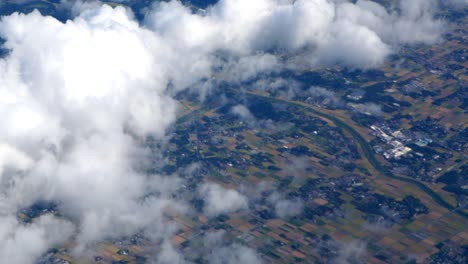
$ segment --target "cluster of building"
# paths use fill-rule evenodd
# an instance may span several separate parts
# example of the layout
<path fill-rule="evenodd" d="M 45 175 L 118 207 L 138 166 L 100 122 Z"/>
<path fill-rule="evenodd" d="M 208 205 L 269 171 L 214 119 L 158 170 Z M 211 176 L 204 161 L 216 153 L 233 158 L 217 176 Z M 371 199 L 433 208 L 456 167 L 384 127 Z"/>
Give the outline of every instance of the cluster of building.
<path fill-rule="evenodd" d="M 404 135 L 400 132 L 402 131 L 396 131 L 389 135 L 386 133 L 379 127 L 373 124 L 370 128 L 375 132 L 377 136 L 393 148 L 384 152 L 383 154 L 386 159 L 397 159 L 406 154 L 412 151 L 412 149 L 404 145 L 404 144 L 399 140 L 404 138 Z"/>

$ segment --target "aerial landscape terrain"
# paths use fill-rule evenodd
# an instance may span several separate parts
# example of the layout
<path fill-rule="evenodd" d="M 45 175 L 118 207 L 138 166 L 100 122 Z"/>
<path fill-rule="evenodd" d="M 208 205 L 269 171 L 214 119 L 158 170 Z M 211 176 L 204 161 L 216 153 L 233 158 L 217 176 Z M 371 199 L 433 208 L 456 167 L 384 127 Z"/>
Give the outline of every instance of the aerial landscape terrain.
<path fill-rule="evenodd" d="M 164 264 L 207 263 L 211 264 L 310 263 L 401 263 L 468 264 L 468 0 L 110 0 L 0 0 L 0 233 L 0 264 L 141 264 L 145 263 Z"/>

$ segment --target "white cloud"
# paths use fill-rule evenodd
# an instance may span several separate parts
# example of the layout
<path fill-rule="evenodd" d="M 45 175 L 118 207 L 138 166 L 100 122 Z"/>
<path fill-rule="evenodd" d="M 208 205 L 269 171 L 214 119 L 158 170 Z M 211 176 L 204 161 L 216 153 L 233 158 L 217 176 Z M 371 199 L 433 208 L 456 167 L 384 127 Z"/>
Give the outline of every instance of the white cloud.
<path fill-rule="evenodd" d="M 164 92 L 169 79 L 165 64 L 170 62 L 165 53 L 166 47 L 154 33 L 139 26 L 123 8 L 112 8 L 104 6 L 97 9 L 89 10 L 75 19 L 64 24 L 50 17 L 43 17 L 36 11 L 28 15 L 16 14 L 3 18 L 0 24 L 0 33 L 7 39 L 6 46 L 12 52 L 0 62 L 0 113 L 6 117 L 0 131 L 0 156 L 5 156 L 0 163 L 2 186 L 1 199 L 8 207 L 2 208 L 1 214 L 10 217 L 20 208 L 39 200 L 59 201 L 62 211 L 77 224 L 78 250 L 84 249 L 87 244 L 109 237 L 128 235 L 153 226 L 164 226 L 162 212 L 166 206 L 176 209 L 183 208 L 168 195 L 177 183 L 177 178 L 165 179 L 139 173 L 138 166 L 147 151 L 139 145 L 138 139 L 150 134 L 158 138 L 165 136 L 165 131 L 175 118 L 176 102 Z M 160 194 L 156 197 L 140 200 L 143 196 L 156 191 Z M 14 228 L 28 230 L 33 227 L 18 225 Z M 4 247 L 5 237 L 0 237 L 0 248 Z"/>
<path fill-rule="evenodd" d="M 276 201 L 275 206 L 275 213 L 281 218 L 285 218 L 293 216 L 296 216 L 301 214 L 303 209 L 303 203 L 299 200 L 293 200 L 283 199 L 285 200 L 280 200 Z"/>
<path fill-rule="evenodd" d="M 383 115 L 382 107 L 380 105 L 373 103 L 367 103 L 363 104 L 356 104 L 352 107 L 356 110 L 361 113 L 379 117 Z"/>
<path fill-rule="evenodd" d="M 201 196 L 205 198 L 205 203 L 204 212 L 209 216 L 216 216 L 220 214 L 224 214 L 234 212 L 243 209 L 247 209 L 248 205 L 248 202 L 246 197 L 235 190 L 226 189 L 216 184 L 209 183 L 202 185 L 199 191 Z"/>
<path fill-rule="evenodd" d="M 346 242 L 340 242 L 339 245 L 340 249 L 339 250 L 338 255 L 335 259 L 331 260 L 335 263 L 341 264 L 360 263 L 365 263 L 365 259 L 367 252 L 367 243 L 357 240 L 352 240 L 354 241 Z"/>
<path fill-rule="evenodd" d="M 157 258 L 156 263 L 159 264 L 180 264 L 187 263 L 184 259 L 182 255 L 178 252 L 176 250 L 169 242 L 165 242 L 162 246 L 161 252 Z"/>
<path fill-rule="evenodd" d="M 249 80 L 259 74 L 277 71 L 283 62 L 274 52 L 303 55 L 309 64 L 340 63 L 347 66 L 367 68 L 379 65 L 399 44 L 430 43 L 439 40 L 444 24 L 432 18 L 435 6 L 432 2 L 402 0 L 401 13 L 387 11 L 382 7 L 367 1 L 358 1 L 355 5 L 345 1 L 317 0 L 222 0 L 202 14 L 194 13 L 177 1 L 157 3 L 149 12 L 143 26 L 136 22 L 129 10 L 121 7 L 114 8 L 95 2 L 76 2 L 73 8 L 76 17 L 64 23 L 36 12 L 29 14 L 14 14 L 0 19 L 0 35 L 7 40 L 4 46 L 11 50 L 8 56 L 0 60 L 0 114 L 3 118 L 0 130 L 0 222 L 10 229 L 0 232 L 0 248 L 17 252 L 20 248 L 24 254 L 12 259 L 11 263 L 23 263 L 35 257 L 51 245 L 61 241 L 43 235 L 49 223 L 70 233 L 71 228 L 61 220 L 44 216 L 29 226 L 14 221 L 16 211 L 39 200 L 58 201 L 61 210 L 76 226 L 77 251 L 103 238 L 120 236 L 146 230 L 146 235 L 165 240 L 174 230 L 163 223 L 163 210 L 168 207 L 184 212 L 184 203 L 171 197 L 181 183 L 176 177 L 166 178 L 145 174 L 141 164 L 151 158 L 141 142 L 148 134 L 161 140 L 175 119 L 177 103 L 172 97 L 173 93 L 189 87 L 209 87 L 210 80 L 217 79 L 232 82 Z M 200 189 L 207 201 L 206 213 L 212 215 L 247 209 L 247 198 L 234 190 L 227 190 L 217 185 L 207 184 Z M 255 259 L 249 251 L 235 246 L 233 258 L 247 262 Z M 166 90 L 170 83 L 172 91 Z"/>
<path fill-rule="evenodd" d="M 210 253 L 206 256 L 209 264 L 233 264 L 238 263 L 255 264 L 259 264 L 263 262 L 261 260 L 254 250 L 242 245 L 234 243 L 235 244 L 228 244 L 224 237 L 225 232 L 221 230 L 222 231 L 218 231 L 206 234 L 204 238 L 204 248 L 208 249 Z"/>
<path fill-rule="evenodd" d="M 153 13 L 147 17 L 146 24 L 152 29 L 160 33 L 174 46 L 181 50 L 197 50 L 197 54 L 209 54 L 215 51 L 229 51 L 235 54 L 244 55 L 254 52 L 262 52 L 277 49 L 295 52 L 303 48 L 310 50 L 308 57 L 309 63 L 316 64 L 325 63 L 330 64 L 339 63 L 350 67 L 370 68 L 380 65 L 384 60 L 399 44 L 424 43 L 432 43 L 439 40 L 445 24 L 433 18 L 436 7 L 436 1 L 412 0 L 402 0 L 399 8 L 401 12 L 390 12 L 378 4 L 367 0 L 360 0 L 354 4 L 347 1 L 313 0 L 282 1 L 278 0 L 259 0 L 254 2 L 246 0 L 223 0 L 208 9 L 204 15 L 191 13 L 190 9 L 175 1 L 158 3 Z M 204 63 L 211 63 L 208 59 Z M 197 56 L 189 53 L 192 57 Z"/>
<path fill-rule="evenodd" d="M 251 79 L 256 77 L 260 74 L 265 74 L 275 72 L 279 72 L 282 68 L 282 66 L 276 57 L 270 54 L 256 54 L 254 55 L 241 57 L 241 58 L 237 60 L 233 60 L 229 61 L 226 65 L 222 65 L 223 68 L 221 72 L 216 75 L 217 80 L 226 81 L 232 83 L 240 83 L 251 80 Z"/>
<path fill-rule="evenodd" d="M 239 263 L 252 264 L 258 264 L 262 263 L 261 259 L 257 255 L 254 250 L 244 246 L 237 244 L 232 244 L 232 245 L 220 248 L 212 252 L 208 257 L 208 263 L 213 264 L 235 264 Z"/>
<path fill-rule="evenodd" d="M 3 260 L 8 260 L 8 263 L 17 264 L 32 263 L 45 251 L 51 247 L 59 245 L 67 241 L 74 232 L 74 228 L 72 224 L 64 220 L 56 218 L 50 215 L 43 215 L 32 223 L 25 226 L 19 223 L 15 217 L 0 217 L 0 237 L 1 239 L 0 254 Z"/>
<path fill-rule="evenodd" d="M 296 216 L 301 214 L 304 207 L 304 205 L 302 201 L 298 199 L 286 199 L 284 196 L 277 192 L 273 192 L 268 198 L 268 201 L 273 205 L 275 210 L 275 214 L 280 218 L 285 218 L 293 216 Z"/>
<path fill-rule="evenodd" d="M 247 107 L 243 105 L 237 105 L 233 107 L 232 106 L 231 112 L 239 117 L 246 122 L 251 126 L 254 126 L 257 120 L 256 119 Z"/>

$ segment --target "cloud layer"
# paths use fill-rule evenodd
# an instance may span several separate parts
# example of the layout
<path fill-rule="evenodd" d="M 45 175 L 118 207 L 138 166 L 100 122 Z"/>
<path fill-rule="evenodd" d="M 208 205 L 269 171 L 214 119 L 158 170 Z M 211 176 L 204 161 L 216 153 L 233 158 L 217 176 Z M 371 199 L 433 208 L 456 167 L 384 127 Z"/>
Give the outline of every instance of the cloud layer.
<path fill-rule="evenodd" d="M 162 210 L 169 205 L 174 208 L 178 207 L 168 196 L 173 190 L 175 178 L 165 182 L 158 177 L 136 172 L 145 159 L 149 158 L 144 147 L 139 145 L 139 139 L 151 134 L 158 138 L 164 137 L 165 129 L 174 121 L 176 102 L 164 93 L 168 79 L 165 66 L 160 64 L 164 47 L 154 33 L 142 28 L 132 20 L 123 8 L 112 9 L 108 5 L 95 10 L 87 11 L 73 21 L 63 24 L 50 17 L 43 17 L 37 12 L 26 15 L 17 14 L 3 18 L 0 27 L 1 34 L 8 40 L 5 45 L 11 52 L 0 64 L 0 106 L 0 113 L 6 118 L 0 132 L 0 156 L 6 156 L 1 165 L 1 179 L 3 214 L 14 215 L 18 209 L 40 200 L 57 201 L 65 215 L 78 225 L 78 241 L 81 246 L 105 238 L 131 234 L 153 225 L 162 224 Z M 156 197 L 141 198 L 155 192 L 160 194 Z M 0 245 L 0 250 L 7 248 Z"/>
<path fill-rule="evenodd" d="M 299 0 L 295 1 L 265 0 L 252 1 L 244 0 L 221 0 L 214 6 L 208 9 L 204 15 L 194 14 L 186 7 L 175 1 L 159 3 L 156 10 L 147 17 L 147 25 L 155 31 L 159 32 L 169 41 L 183 50 L 202 52 L 206 54 L 216 50 L 225 50 L 242 55 L 275 50 L 279 51 L 294 52 L 303 49 L 307 50 L 309 62 L 315 64 L 325 63 L 329 64 L 340 63 L 347 66 L 366 68 L 374 67 L 382 63 L 387 55 L 394 51 L 395 47 L 400 44 L 425 43 L 432 43 L 439 40 L 444 24 L 432 17 L 438 5 L 436 1 L 415 0 L 413 1 L 403 0 L 395 10 L 389 11 L 375 2 L 360 0 L 354 4 L 346 1 L 318 0 Z"/>
<path fill-rule="evenodd" d="M 150 175 L 144 172 L 144 166 L 151 158 L 143 140 L 149 135 L 161 141 L 175 118 L 177 103 L 173 98 L 174 93 L 189 88 L 205 87 L 215 76 L 229 82 L 245 81 L 260 73 L 276 71 L 284 66 L 276 54 L 302 54 L 309 65 L 339 63 L 349 67 L 368 68 L 377 66 L 401 44 L 439 42 L 444 23 L 433 19 L 435 1 L 403 0 L 398 10 L 389 11 L 375 3 L 361 0 L 354 4 L 346 1 L 320 0 L 222 0 L 202 13 L 195 13 L 177 1 L 157 3 L 148 13 L 143 25 L 134 20 L 130 11 L 121 7 L 114 8 L 98 3 L 84 5 L 79 2 L 72 7 L 78 16 L 64 23 L 36 12 L 3 17 L 0 22 L 0 34 L 10 52 L 0 63 L 0 114 L 3 118 L 0 132 L 0 256 L 10 256 L 13 264 L 30 263 L 49 247 L 62 242 L 76 233 L 77 253 L 88 245 L 105 238 L 127 235 L 142 231 L 153 238 L 166 239 L 172 229 L 167 227 L 163 215 L 165 208 L 185 212 L 185 203 L 172 197 L 180 185 L 178 177 Z M 209 216 L 247 208 L 247 199 L 235 191 L 225 191 L 214 185 L 205 185 L 201 191 L 208 201 L 205 211 Z M 55 201 L 65 216 L 60 218 L 49 215 L 41 217 L 28 226 L 15 220 L 17 211 L 40 200 Z M 220 251 L 219 256 L 236 260 L 257 259 L 254 254 L 238 246 Z M 238 107 L 238 115 L 246 114 Z"/>

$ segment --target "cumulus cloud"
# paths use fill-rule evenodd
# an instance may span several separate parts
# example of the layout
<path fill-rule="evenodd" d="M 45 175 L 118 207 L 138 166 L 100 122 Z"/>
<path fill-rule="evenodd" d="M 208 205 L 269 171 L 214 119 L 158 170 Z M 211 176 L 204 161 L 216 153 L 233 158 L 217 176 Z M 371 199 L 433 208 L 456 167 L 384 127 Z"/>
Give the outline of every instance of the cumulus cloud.
<path fill-rule="evenodd" d="M 273 120 L 269 119 L 259 119 L 255 117 L 252 113 L 246 106 L 242 105 L 237 105 L 233 107 L 232 106 L 231 113 L 239 117 L 239 119 L 246 123 L 250 128 L 260 128 L 267 129 L 273 131 L 277 131 L 278 127 Z"/>
<path fill-rule="evenodd" d="M 182 264 L 187 263 L 181 254 L 178 252 L 176 250 L 169 242 L 165 242 L 162 246 L 162 249 L 160 254 L 158 255 L 155 263 L 158 264 Z"/>
<path fill-rule="evenodd" d="M 353 104 L 353 109 L 361 113 L 378 117 L 383 115 L 382 107 L 380 105 L 373 103 L 366 103 L 364 104 Z"/>
<path fill-rule="evenodd" d="M 235 114 L 244 119 L 251 120 L 253 121 L 255 118 L 248 108 L 242 105 L 237 105 L 233 107 L 231 111 Z"/>
<path fill-rule="evenodd" d="M 255 126 L 256 120 L 255 116 L 254 116 L 248 108 L 243 105 L 237 105 L 233 107 L 232 106 L 231 112 L 236 115 L 242 120 L 246 122 L 250 126 Z"/>
<path fill-rule="evenodd" d="M 437 10 L 438 4 L 436 0 L 405 0 L 399 1 L 399 5 L 397 10 L 390 12 L 375 2 L 366 0 L 359 0 L 355 5 L 349 4 L 344 4 L 338 8 L 338 15 L 346 21 L 362 26 L 376 33 L 379 38 L 385 43 L 390 45 L 401 44 L 428 43 L 429 44 L 439 41 L 445 25 L 445 23 L 434 18 L 434 14 Z"/>
<path fill-rule="evenodd" d="M 255 251 L 247 247 L 237 244 L 232 245 L 220 248 L 216 251 L 209 255 L 209 259 L 208 263 L 213 264 L 235 264 L 239 263 L 252 264 L 259 264 L 263 262 L 260 259 L 256 254 Z"/>
<path fill-rule="evenodd" d="M 216 216 L 220 214 L 224 214 L 234 212 L 239 210 L 248 208 L 248 201 L 246 197 L 235 190 L 230 189 L 226 189 L 218 184 L 209 183 L 201 186 L 200 190 L 200 194 L 205 200 L 205 204 L 204 211 L 206 215 L 211 216 Z"/>
<path fill-rule="evenodd" d="M 230 244 L 226 242 L 224 238 L 225 232 L 223 231 L 216 231 L 218 232 L 208 233 L 204 238 L 204 247 L 209 249 L 209 253 L 207 257 L 208 263 L 213 264 L 233 264 L 238 263 L 255 264 L 259 264 L 263 262 L 261 260 L 258 256 L 253 249 L 247 247 L 239 244 L 234 243 Z"/>
<path fill-rule="evenodd" d="M 37 11 L 26 15 L 16 13 L 0 19 L 0 36 L 6 40 L 4 46 L 11 52 L 0 60 L 0 114 L 3 118 L 0 130 L 0 222 L 9 229 L 0 231 L 0 249 L 22 250 L 22 257 L 11 258 L 10 264 L 25 263 L 53 245 L 64 241 L 49 236 L 54 229 L 69 235 L 75 224 L 78 251 L 97 241 L 142 231 L 156 239 L 166 239 L 175 228 L 168 228 L 164 220 L 164 209 L 185 211 L 184 202 L 172 197 L 180 185 L 179 178 L 146 174 L 144 166 L 151 157 L 144 141 L 148 135 L 161 141 L 176 117 L 177 103 L 173 97 L 174 93 L 190 87 L 206 87 L 211 81 L 243 82 L 263 73 L 279 70 L 284 59 L 277 54 L 303 54 L 310 65 L 339 63 L 346 66 L 365 68 L 377 66 L 401 44 L 432 43 L 439 40 L 443 23 L 432 18 L 436 7 L 433 1 L 402 0 L 399 11 L 390 11 L 377 4 L 361 0 L 356 2 L 321 0 L 222 0 L 202 13 L 197 13 L 177 1 L 159 2 L 149 11 L 143 24 L 138 23 L 128 9 L 121 7 L 112 8 L 97 2 L 76 2 L 70 7 L 75 17 L 63 23 L 51 17 L 44 17 Z M 207 199 L 206 214 L 215 215 L 247 208 L 247 198 L 234 190 L 227 190 L 217 185 L 206 184 L 199 191 Z M 39 200 L 57 201 L 66 218 L 42 217 L 29 226 L 15 221 L 16 211 Z M 220 251 L 219 256 L 229 255 L 231 259 L 247 262 L 256 260 L 252 252 L 239 245 Z"/>
<path fill-rule="evenodd" d="M 328 89 L 321 87 L 314 86 L 310 88 L 309 88 L 306 93 L 310 98 L 310 99 L 314 101 L 318 100 L 325 104 L 327 104 L 334 107 L 338 107 L 343 105 L 343 103 L 340 97 L 336 95 L 336 93 Z"/>
<path fill-rule="evenodd" d="M 302 201 L 298 199 L 287 199 L 278 193 L 275 192 L 268 198 L 269 202 L 273 204 L 275 210 L 275 214 L 280 218 L 285 218 L 299 215 L 301 214 L 304 207 L 304 205 Z"/>
<path fill-rule="evenodd" d="M 0 246 L 0 254 L 3 260 L 8 260 L 9 263 L 32 263 L 45 251 L 51 247 L 60 245 L 68 240 L 74 231 L 74 227 L 70 222 L 60 219 L 58 219 L 51 215 L 43 215 L 30 224 L 26 225 L 20 224 L 16 218 L 11 216 L 5 217 L 6 216 L 0 217 L 0 237 L 2 240 Z"/>
<path fill-rule="evenodd" d="M 246 54 L 276 50 L 293 52 L 304 48 L 310 51 L 308 55 L 310 63 L 340 63 L 347 66 L 367 68 L 374 67 L 382 63 L 386 56 L 393 52 L 395 47 L 400 44 L 423 43 L 432 43 L 438 40 L 445 24 L 433 18 L 436 7 L 436 1 L 406 0 L 401 1 L 399 9 L 395 11 L 389 11 L 377 3 L 365 0 L 360 0 L 355 3 L 344 1 L 314 0 L 281 1 L 277 0 L 259 0 L 254 2 L 246 0 L 222 0 L 208 9 L 204 15 L 195 14 L 178 2 L 163 2 L 156 5 L 155 10 L 147 19 L 147 25 L 156 31 L 160 32 L 173 44 L 184 50 L 196 49 L 206 54 L 214 50 L 230 51 L 236 54 Z"/>
<path fill-rule="evenodd" d="M 282 66 L 276 57 L 270 54 L 257 54 L 249 56 L 242 57 L 237 60 L 230 60 L 227 64 L 222 66 L 222 69 L 219 74 L 216 75 L 217 80 L 226 81 L 230 83 L 240 83 L 248 81 L 256 77 L 260 74 L 266 74 L 274 72 L 279 72 L 282 68 Z"/>
<path fill-rule="evenodd" d="M 354 240 L 347 243 L 338 243 L 340 244 L 340 248 L 338 252 L 338 256 L 332 261 L 335 263 L 343 264 L 356 263 L 365 263 L 365 258 L 367 251 L 367 243 L 358 240 Z"/>
<path fill-rule="evenodd" d="M 0 130 L 0 156 L 6 156 L 1 162 L 1 200 L 6 206 L 2 210 L 2 215 L 12 216 L 20 208 L 28 206 L 38 200 L 60 201 L 61 210 L 78 225 L 77 241 L 80 248 L 105 238 L 131 234 L 154 225 L 162 226 L 164 207 L 181 208 L 168 194 L 178 187 L 176 177 L 167 180 L 139 172 L 142 158 L 150 158 L 145 147 L 140 145 L 140 139 L 150 134 L 158 138 L 164 137 L 166 128 L 175 120 L 176 102 L 164 93 L 169 78 L 163 64 L 165 47 L 154 33 L 139 26 L 124 9 L 104 6 L 86 12 L 75 19 L 64 24 L 50 17 L 44 17 L 37 12 L 26 15 L 16 14 L 3 18 L 0 24 L 0 33 L 6 40 L 5 47 L 11 50 L 10 54 L 0 61 L 0 111 L 4 124 Z M 4 248 L 6 237 L 0 237 L 0 247 Z"/>
<path fill-rule="evenodd" d="M 264 210 L 265 208 L 272 209 L 272 213 L 280 218 L 287 218 L 296 216 L 301 214 L 304 207 L 304 202 L 297 198 L 291 198 L 287 197 L 283 192 L 278 191 L 276 186 L 270 182 L 261 182 L 254 186 L 242 186 L 242 192 L 248 196 L 250 202 L 252 202 L 254 207 L 260 210 Z"/>

